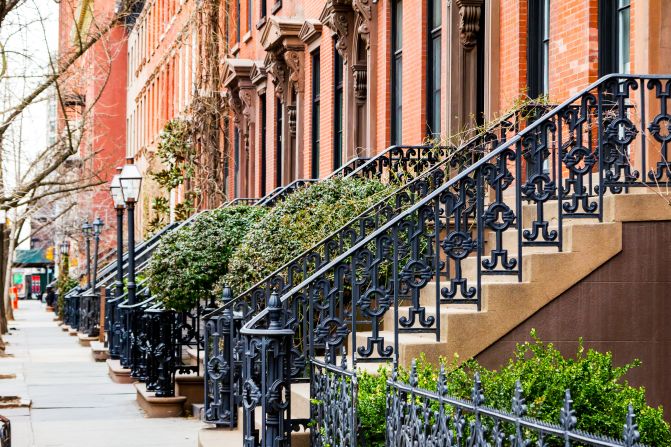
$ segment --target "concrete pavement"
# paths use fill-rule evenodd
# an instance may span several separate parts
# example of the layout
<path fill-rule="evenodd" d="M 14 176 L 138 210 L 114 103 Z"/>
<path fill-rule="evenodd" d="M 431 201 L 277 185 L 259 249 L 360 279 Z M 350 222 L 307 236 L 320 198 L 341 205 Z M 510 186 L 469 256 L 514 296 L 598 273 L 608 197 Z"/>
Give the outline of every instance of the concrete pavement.
<path fill-rule="evenodd" d="M 0 376 L 13 373 L 17 377 L 0 379 L 0 396 L 19 396 L 32 402 L 31 408 L 0 409 L 0 413 L 10 418 L 12 425 L 12 447 L 113 447 L 149 447 L 153 446 L 172 447 L 195 447 L 198 429 L 203 425 L 200 421 L 190 418 L 147 419 L 135 402 L 135 388 L 131 385 L 113 383 L 108 376 L 106 363 L 94 363 L 89 348 L 81 347 L 76 339 L 61 330 L 53 320 L 53 314 L 45 311 L 42 303 L 21 301 L 19 310 L 15 312 L 16 321 L 11 324 L 13 329 L 6 340 L 10 343 L 6 352 L 14 357 L 0 357 Z"/>

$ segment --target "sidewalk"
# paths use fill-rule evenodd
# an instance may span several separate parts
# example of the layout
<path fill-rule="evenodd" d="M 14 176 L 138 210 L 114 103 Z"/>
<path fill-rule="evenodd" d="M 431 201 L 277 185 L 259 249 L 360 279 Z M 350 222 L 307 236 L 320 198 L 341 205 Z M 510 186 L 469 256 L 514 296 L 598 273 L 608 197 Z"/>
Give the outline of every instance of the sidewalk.
<path fill-rule="evenodd" d="M 11 325 L 14 329 L 6 339 L 10 344 L 6 351 L 15 357 L 0 357 L 0 374 L 16 374 L 16 379 L 0 379 L 0 396 L 16 395 L 32 401 L 31 408 L 0 409 L 0 413 L 10 418 L 12 425 L 12 447 L 119 447 L 148 447 L 152 446 L 173 447 L 196 447 L 197 433 L 202 423 L 194 419 L 179 418 L 159 419 L 146 419 L 135 401 L 135 390 L 133 386 L 113 383 L 108 376 L 106 363 L 94 363 L 89 348 L 80 347 L 76 339 L 61 330 L 53 320 L 53 314 L 45 311 L 43 305 L 34 301 L 21 301 L 15 314 L 16 320 Z"/>

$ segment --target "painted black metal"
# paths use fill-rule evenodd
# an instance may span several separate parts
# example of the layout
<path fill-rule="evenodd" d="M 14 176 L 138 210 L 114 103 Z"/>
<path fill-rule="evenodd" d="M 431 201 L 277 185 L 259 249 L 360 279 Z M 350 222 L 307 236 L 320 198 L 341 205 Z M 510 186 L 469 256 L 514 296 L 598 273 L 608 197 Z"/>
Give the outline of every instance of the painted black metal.
<path fill-rule="evenodd" d="M 11 447 L 11 442 L 12 438 L 11 433 L 11 423 L 10 419 L 4 416 L 0 416 L 0 447 Z"/>
<path fill-rule="evenodd" d="M 247 314 L 236 341 L 244 346 L 241 372 L 244 446 L 290 446 L 291 432 L 298 424 L 291 420 L 290 386 L 311 376 L 322 356 L 325 364 L 334 366 L 349 345 L 350 372 L 361 362 L 398 362 L 400 333 L 427 332 L 441 338 L 440 307 L 458 302 L 480 308 L 482 284 L 486 275 L 509 275 L 523 281 L 522 264 L 526 246 L 545 245 L 561 250 L 565 218 L 603 219 L 604 198 L 633 188 L 671 186 L 671 169 L 666 162 L 671 123 L 667 108 L 671 90 L 671 77 L 614 75 L 601 79 L 522 129 L 512 136 L 487 135 L 485 139 L 491 150 L 473 160 L 471 166 L 455 174 L 436 169 L 403 187 L 405 201 L 390 209 L 381 208 L 358 227 L 349 227 L 324 253 L 311 253 L 300 263 L 244 300 L 231 300 L 232 311 Z M 534 421 L 518 422 L 506 413 L 487 409 L 476 381 L 472 403 L 445 400 L 456 414 L 470 412 L 476 421 L 454 445 L 483 445 L 486 440 L 494 445 L 504 440 L 493 437 L 503 424 L 518 423 L 525 431 L 523 440 L 560 436 L 566 445 L 632 446 L 637 442 L 631 412 L 622 441 L 610 440 L 575 431 L 575 419 L 568 394 L 560 427 Z M 394 381 L 390 385 L 390 413 L 394 429 L 386 445 L 423 445 L 425 422 L 415 422 L 418 415 L 405 397 L 413 393 L 421 399 L 444 399 Z M 329 390 L 323 380 L 311 389 L 313 401 L 332 400 L 335 388 L 344 386 L 336 380 Z M 431 281 L 435 282 L 435 316 L 419 301 L 419 292 Z M 525 160 L 550 166 L 547 171 L 535 170 L 523 175 Z M 632 161 L 629 149 L 640 146 L 643 155 Z M 335 434 L 323 443 L 347 446 Z M 384 316 L 392 311 L 393 327 L 383 327 Z M 453 426 L 441 430 L 441 436 L 459 431 Z M 256 425 L 255 411 L 260 411 L 260 426 Z M 499 423 L 486 428 L 485 419 Z M 660 111 L 646 115 L 647 109 Z"/>

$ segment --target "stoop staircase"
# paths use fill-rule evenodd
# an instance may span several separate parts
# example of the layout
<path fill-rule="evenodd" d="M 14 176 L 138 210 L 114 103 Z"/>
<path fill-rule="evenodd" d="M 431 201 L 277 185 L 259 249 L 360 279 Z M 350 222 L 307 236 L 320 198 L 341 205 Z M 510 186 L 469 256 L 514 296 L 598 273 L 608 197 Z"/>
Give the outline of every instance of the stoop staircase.
<path fill-rule="evenodd" d="M 223 307 L 209 316 L 206 326 L 206 421 L 237 429 L 233 431 L 203 430 L 199 445 L 287 446 L 292 445 L 336 446 L 357 444 L 356 370 L 386 363 L 407 365 L 422 352 L 430 359 L 458 353 L 463 360 L 479 353 L 615 255 L 622 249 L 622 222 L 671 219 L 667 188 L 671 185 L 671 169 L 667 163 L 667 146 L 671 139 L 671 116 L 666 112 L 671 92 L 670 76 L 610 75 L 598 81 L 526 126 L 516 123 L 504 137 L 492 138 L 491 149 L 455 175 L 447 169 L 427 169 L 381 203 L 261 285 L 237 298 L 227 295 Z M 576 431 L 569 390 L 558 426 L 524 418 L 523 392 L 518 385 L 511 413 L 486 408 L 477 376 L 471 401 L 458 401 L 447 396 L 441 374 L 438 394 L 416 389 L 414 372 L 406 385 L 393 375 L 388 382 L 387 419 L 387 445 L 476 445 L 500 445 L 501 426 L 518 433 L 517 444 L 557 436 L 564 445 L 637 446 L 634 415 L 629 411 L 622 440 L 608 439 Z M 453 411 L 470 414 L 476 421 L 464 429 L 465 420 L 452 418 Z"/>

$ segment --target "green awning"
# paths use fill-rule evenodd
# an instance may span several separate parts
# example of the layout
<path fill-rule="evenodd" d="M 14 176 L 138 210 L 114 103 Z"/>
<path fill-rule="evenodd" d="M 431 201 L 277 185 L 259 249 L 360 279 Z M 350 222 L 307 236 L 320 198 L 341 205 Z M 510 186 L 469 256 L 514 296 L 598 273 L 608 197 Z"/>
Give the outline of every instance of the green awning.
<path fill-rule="evenodd" d="M 53 266 L 54 264 L 53 260 L 46 259 L 45 250 L 41 249 L 31 249 L 29 250 L 16 250 L 13 265 L 15 267 L 42 267 Z"/>

